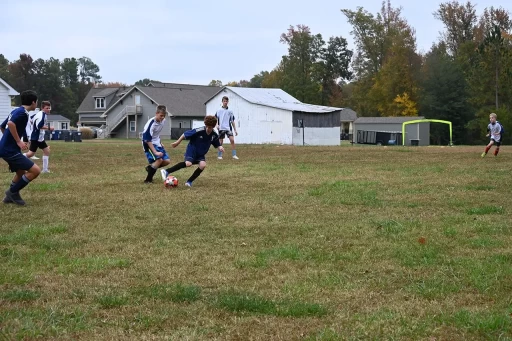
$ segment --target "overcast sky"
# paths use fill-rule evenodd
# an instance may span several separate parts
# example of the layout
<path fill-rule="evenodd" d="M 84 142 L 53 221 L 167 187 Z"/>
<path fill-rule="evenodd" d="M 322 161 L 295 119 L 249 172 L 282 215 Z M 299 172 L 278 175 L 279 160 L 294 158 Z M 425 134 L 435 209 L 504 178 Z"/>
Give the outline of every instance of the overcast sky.
<path fill-rule="evenodd" d="M 69 0 L 0 0 L 0 53 L 11 61 L 18 59 L 20 53 L 28 53 L 35 59 L 59 58 L 88 56 L 98 65 L 103 81 L 118 81 L 131 84 L 144 77 L 167 82 L 198 84 L 206 84 L 213 79 L 218 79 L 225 83 L 229 81 L 247 79 L 263 70 L 269 71 L 275 67 L 286 52 L 286 46 L 278 42 L 280 35 L 291 25 L 306 24 L 314 34 L 321 33 L 325 40 L 332 36 L 343 36 L 354 47 L 350 33 L 351 29 L 340 9 L 346 8 L 355 10 L 358 5 L 375 14 L 380 10 L 381 0 L 336 1 L 332 0 L 261 0 L 257 1 L 233 0 L 202 1 L 150 0 L 90 0 L 77 2 Z M 438 39 L 442 26 L 432 15 L 442 1 L 393 0 L 391 5 L 403 7 L 403 14 L 416 30 L 418 50 L 428 51 L 433 42 Z M 511 0 L 481 0 L 477 2 L 478 14 L 487 6 L 502 7 L 512 10 Z"/>

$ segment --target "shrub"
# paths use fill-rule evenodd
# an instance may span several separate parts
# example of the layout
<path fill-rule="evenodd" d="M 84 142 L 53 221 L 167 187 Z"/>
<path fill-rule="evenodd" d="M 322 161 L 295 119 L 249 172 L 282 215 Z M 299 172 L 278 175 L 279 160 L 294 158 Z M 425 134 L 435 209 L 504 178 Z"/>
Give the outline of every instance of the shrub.
<path fill-rule="evenodd" d="M 94 131 L 92 129 L 85 127 L 81 127 L 80 130 L 82 139 L 93 139 L 94 137 Z"/>

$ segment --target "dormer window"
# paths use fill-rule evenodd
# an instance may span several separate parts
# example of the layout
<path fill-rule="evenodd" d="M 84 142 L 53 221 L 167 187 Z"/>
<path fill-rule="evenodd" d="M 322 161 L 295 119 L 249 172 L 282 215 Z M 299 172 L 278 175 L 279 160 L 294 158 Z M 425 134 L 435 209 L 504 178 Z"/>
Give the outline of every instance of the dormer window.
<path fill-rule="evenodd" d="M 97 97 L 99 98 L 95 98 L 95 109 L 105 109 L 105 98 L 103 97 Z"/>

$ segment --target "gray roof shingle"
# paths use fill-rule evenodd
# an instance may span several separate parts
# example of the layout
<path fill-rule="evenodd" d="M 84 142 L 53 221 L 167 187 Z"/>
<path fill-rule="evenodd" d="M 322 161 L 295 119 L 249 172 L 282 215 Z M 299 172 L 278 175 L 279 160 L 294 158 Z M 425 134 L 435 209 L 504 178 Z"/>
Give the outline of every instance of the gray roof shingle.
<path fill-rule="evenodd" d="M 69 121 L 71 120 L 61 115 L 55 114 L 49 114 L 51 115 L 47 115 L 47 120 L 50 121 Z"/>
<path fill-rule="evenodd" d="M 94 113 L 92 112 L 102 113 L 111 107 L 119 99 L 118 94 L 128 91 L 132 87 L 123 87 L 121 88 L 91 88 L 89 92 L 85 98 L 82 102 L 77 110 L 77 113 Z M 103 96 L 107 97 L 115 93 L 116 95 L 109 98 L 105 109 L 95 109 L 95 102 L 94 97 Z M 108 93 L 108 96 L 103 94 Z M 102 96 L 98 94 L 103 93 Z"/>
<path fill-rule="evenodd" d="M 169 112 L 175 116 L 205 116 L 205 107 L 204 102 L 219 91 L 220 87 L 194 85 L 174 84 L 166 83 L 166 86 L 161 87 L 157 86 L 145 87 L 139 87 L 139 89 L 150 97 L 160 105 L 166 105 Z"/>
<path fill-rule="evenodd" d="M 357 118 L 357 113 L 353 110 L 349 108 L 343 108 L 340 114 L 340 121 L 350 122 L 354 122 Z"/>
<path fill-rule="evenodd" d="M 401 124 L 408 121 L 415 120 L 423 119 L 426 118 L 421 116 L 417 116 L 415 117 L 360 117 L 356 119 L 354 123 L 358 124 Z"/>

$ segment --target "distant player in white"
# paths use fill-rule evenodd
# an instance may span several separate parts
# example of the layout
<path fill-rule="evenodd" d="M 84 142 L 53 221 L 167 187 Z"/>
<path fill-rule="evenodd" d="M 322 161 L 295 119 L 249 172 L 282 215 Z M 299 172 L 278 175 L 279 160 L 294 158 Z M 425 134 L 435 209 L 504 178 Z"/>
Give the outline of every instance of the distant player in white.
<path fill-rule="evenodd" d="M 487 129 L 488 135 L 487 133 L 486 137 L 490 137 L 490 141 L 481 156 L 483 159 L 494 144 L 496 148 L 494 152 L 494 156 L 498 155 L 501 143 L 501 139 L 503 131 L 503 128 L 499 122 L 497 122 L 497 115 L 494 113 L 490 113 L 490 122 L 488 125 Z"/>
<path fill-rule="evenodd" d="M 236 153 L 233 131 L 236 136 L 238 135 L 236 128 L 235 118 L 233 112 L 228 108 L 228 104 L 229 100 L 227 96 L 222 97 L 222 107 L 216 112 L 215 116 L 218 121 L 218 125 L 219 137 L 220 145 L 222 146 L 224 138 L 227 136 L 231 144 L 232 151 L 232 155 L 233 159 L 239 159 Z M 219 148 L 218 155 L 218 159 L 221 160 L 223 159 L 223 153 Z"/>
<path fill-rule="evenodd" d="M 46 144 L 45 139 L 45 131 L 48 130 L 52 131 L 53 129 L 48 126 L 48 122 L 47 117 L 51 110 L 51 103 L 48 101 L 43 101 L 41 104 L 42 110 L 38 112 L 29 114 L 29 120 L 27 126 L 27 135 L 29 130 L 31 131 L 29 137 L 30 143 L 29 152 L 25 153 L 24 155 L 29 158 L 33 158 L 38 148 L 42 149 L 43 153 L 43 168 L 42 173 L 50 173 L 50 170 L 48 169 L 50 152 L 50 147 Z M 30 129 L 28 127 L 30 124 Z"/>

